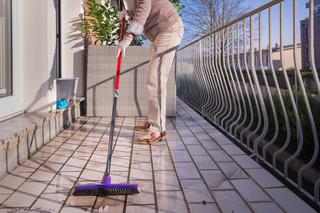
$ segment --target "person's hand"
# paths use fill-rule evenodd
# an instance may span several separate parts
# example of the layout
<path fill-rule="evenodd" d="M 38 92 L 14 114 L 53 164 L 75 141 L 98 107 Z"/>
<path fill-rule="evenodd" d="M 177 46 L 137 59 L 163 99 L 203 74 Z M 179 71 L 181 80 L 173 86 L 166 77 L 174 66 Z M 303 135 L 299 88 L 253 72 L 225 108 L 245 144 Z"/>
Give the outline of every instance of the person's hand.
<path fill-rule="evenodd" d="M 127 20 L 127 15 L 125 10 L 121 10 L 123 11 L 118 11 L 117 14 L 118 19 L 121 20 L 124 18 Z"/>
<path fill-rule="evenodd" d="M 122 56 L 125 57 L 126 52 L 126 48 L 129 47 L 133 39 L 133 35 L 132 34 L 128 34 L 118 45 L 119 51 L 118 49 L 117 57 L 119 57 L 121 50 L 122 52 Z"/>

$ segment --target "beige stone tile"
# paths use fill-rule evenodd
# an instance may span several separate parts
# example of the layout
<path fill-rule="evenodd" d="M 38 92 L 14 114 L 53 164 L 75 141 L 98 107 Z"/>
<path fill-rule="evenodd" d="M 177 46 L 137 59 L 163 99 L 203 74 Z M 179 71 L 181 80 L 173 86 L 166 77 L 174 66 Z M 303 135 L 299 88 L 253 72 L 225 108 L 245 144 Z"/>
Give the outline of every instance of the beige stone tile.
<path fill-rule="evenodd" d="M 269 188 L 271 189 L 266 189 L 266 191 L 273 199 L 276 202 L 286 211 L 284 212 L 301 212 L 306 213 L 306 212 L 310 213 L 317 212 L 313 209 L 296 195 L 291 191 L 287 188 Z"/>
<path fill-rule="evenodd" d="M 66 206 L 69 207 L 81 207 L 81 206 L 85 207 L 89 207 L 93 206 L 96 198 L 95 196 L 71 196 L 67 199 L 65 207 Z"/>
<path fill-rule="evenodd" d="M 172 212 L 186 213 L 188 212 L 186 204 L 181 191 L 159 191 L 158 193 L 157 191 L 157 196 L 158 206 L 159 212 L 164 213 L 174 213 Z"/>
<path fill-rule="evenodd" d="M 65 165 L 72 166 L 80 167 L 84 167 L 86 165 L 87 161 L 85 160 L 84 160 L 77 158 L 71 157 L 73 158 L 71 158 L 67 161 Z"/>
<path fill-rule="evenodd" d="M 201 173 L 204 179 L 210 190 L 220 190 L 233 189 L 232 185 L 230 183 L 223 173 L 219 170 L 202 170 Z"/>
<path fill-rule="evenodd" d="M 68 159 L 70 157 L 63 156 L 59 154 L 55 154 L 51 156 L 48 160 L 49 162 L 54 163 L 65 163 Z"/>
<path fill-rule="evenodd" d="M 57 212 L 59 211 L 63 204 L 66 199 L 67 195 L 65 194 L 42 194 L 32 207 L 31 209 L 34 209 L 38 211 L 42 211 Z"/>
<path fill-rule="evenodd" d="M 242 169 L 234 162 L 219 162 L 218 164 L 222 171 L 225 175 L 226 177 L 230 179 L 241 178 L 248 178 L 248 176 L 246 172 Z"/>
<path fill-rule="evenodd" d="M 203 155 L 205 156 L 192 156 L 192 157 L 195 162 L 195 163 L 200 170 L 207 169 L 218 169 L 217 165 L 216 164 L 208 155 Z"/>
<path fill-rule="evenodd" d="M 44 193 L 53 194 L 57 194 L 55 193 L 62 194 L 68 194 L 73 187 L 73 185 L 69 184 L 65 185 L 53 184 L 49 184 L 47 188 L 45 189 Z"/>
<path fill-rule="evenodd" d="M 59 172 L 56 176 L 51 182 L 51 184 L 58 185 L 73 185 L 80 174 L 80 172 Z"/>
<path fill-rule="evenodd" d="M 152 156 L 153 165 L 153 169 L 156 170 L 174 170 L 174 168 L 172 160 L 170 156 Z"/>
<path fill-rule="evenodd" d="M 183 142 L 181 141 L 170 141 L 167 143 L 170 150 L 174 149 L 179 150 L 186 150 L 186 148 Z"/>
<path fill-rule="evenodd" d="M 91 208 L 89 207 L 63 207 L 60 212 L 61 213 L 80 213 L 87 212 L 91 212 Z"/>
<path fill-rule="evenodd" d="M 18 188 L 19 188 L 20 185 L 26 181 L 26 178 L 15 175 L 10 175 L 12 174 L 5 176 L 0 182 L 0 194 L 4 194 L 12 192 L 11 191 L 10 189 L 14 190 Z M 8 190 L 10 192 L 5 192 Z"/>
<path fill-rule="evenodd" d="M 200 140 L 200 142 L 204 147 L 206 150 L 215 149 L 221 149 L 219 145 L 214 141 L 212 139 L 210 140 Z"/>
<path fill-rule="evenodd" d="M 125 196 L 112 196 L 108 197 L 98 197 L 95 205 L 94 208 L 93 212 L 97 212 L 98 213 L 102 212 L 119 213 L 123 213 L 124 204 Z"/>
<path fill-rule="evenodd" d="M 136 204 L 146 205 L 145 204 L 153 205 L 155 204 L 154 197 L 153 183 L 152 181 L 142 180 L 132 180 L 131 183 L 134 183 L 139 184 L 140 193 L 138 194 L 128 196 L 128 201 L 127 199 L 128 205 Z"/>
<path fill-rule="evenodd" d="M 92 170 L 93 169 L 85 169 L 82 173 L 80 177 L 80 180 L 84 180 L 97 181 L 102 179 L 103 177 L 104 172 Z"/>
<path fill-rule="evenodd" d="M 199 178 L 201 178 L 200 177 L 199 173 L 195 165 L 191 162 L 186 162 L 188 163 L 177 163 L 175 164 L 177 173 L 180 180 L 181 179 Z"/>
<path fill-rule="evenodd" d="M 173 160 L 175 163 L 182 162 L 191 162 L 192 160 L 188 152 L 187 151 L 179 150 L 172 150 L 171 153 Z"/>
<path fill-rule="evenodd" d="M 126 213 L 138 213 L 136 212 L 143 213 L 154 213 L 156 212 L 156 208 L 155 205 L 134 205 L 130 206 L 130 205 L 126 207 Z"/>
<path fill-rule="evenodd" d="M 233 161 L 223 150 L 208 150 L 208 151 L 211 156 L 216 162 L 220 162 Z"/>
<path fill-rule="evenodd" d="M 191 155 L 191 156 L 204 155 L 208 155 L 205 149 L 200 145 L 187 145 L 187 149 L 188 149 Z"/>
<path fill-rule="evenodd" d="M 255 213 L 271 213 L 269 212 L 276 213 L 284 213 L 284 212 L 276 203 L 272 202 L 258 202 L 256 203 L 249 203 L 249 204 Z"/>
<path fill-rule="evenodd" d="M 193 202 L 204 202 L 202 201 L 208 202 L 212 202 L 214 201 L 212 197 L 203 180 L 199 179 L 200 180 L 181 180 L 181 184 L 186 197 L 186 199 L 188 203 Z"/>
<path fill-rule="evenodd" d="M 10 195 L 11 194 L 0 194 L 0 204 L 2 204 Z"/>
<path fill-rule="evenodd" d="M 189 204 L 190 212 L 193 213 L 220 213 L 220 211 L 216 203 L 205 203 L 207 204 L 199 203 L 195 203 L 193 204 Z"/>
<path fill-rule="evenodd" d="M 25 182 L 17 191 L 10 196 L 8 200 L 5 201 L 3 205 L 7 207 L 24 207 L 29 208 L 33 202 L 34 202 L 48 184 L 41 182 Z"/>
<path fill-rule="evenodd" d="M 112 171 L 128 171 L 129 169 L 130 161 L 130 157 L 128 156 L 124 156 L 122 157 L 113 157 L 112 160 L 111 164 L 112 168 Z M 104 168 L 105 170 L 105 165 Z"/>
<path fill-rule="evenodd" d="M 252 212 L 247 205 L 242 199 L 239 194 L 235 191 L 214 191 L 213 194 L 215 199 L 223 212 L 237 212 L 250 213 Z"/>
<path fill-rule="evenodd" d="M 164 142 L 160 142 L 162 143 L 158 143 L 151 146 L 152 154 L 153 156 L 157 156 L 157 155 L 161 156 L 170 155 L 168 147 L 166 143 Z"/>
<path fill-rule="evenodd" d="M 157 191 L 166 190 L 181 190 L 178 179 L 176 175 L 175 171 L 156 171 L 154 172 L 156 188 Z"/>
<path fill-rule="evenodd" d="M 262 169 L 248 169 L 246 170 L 247 172 L 258 184 L 264 188 L 268 188 L 283 187 L 284 185 L 277 179 L 271 174 L 266 170 L 261 168 Z"/>
<path fill-rule="evenodd" d="M 53 179 L 56 174 L 56 172 L 55 171 L 51 172 L 43 171 L 39 170 L 35 172 L 28 180 L 29 181 L 36 181 L 49 182 Z"/>

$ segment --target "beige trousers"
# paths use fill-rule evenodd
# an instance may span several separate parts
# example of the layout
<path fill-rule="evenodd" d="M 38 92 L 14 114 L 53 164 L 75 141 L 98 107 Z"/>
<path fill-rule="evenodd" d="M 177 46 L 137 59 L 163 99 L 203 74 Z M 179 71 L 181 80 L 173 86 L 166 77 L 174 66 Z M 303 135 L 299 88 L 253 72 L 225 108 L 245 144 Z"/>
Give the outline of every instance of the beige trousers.
<path fill-rule="evenodd" d="M 175 56 L 177 50 L 183 37 L 184 29 L 181 19 L 179 21 L 172 25 L 172 27 L 165 30 L 159 33 L 153 42 L 151 46 L 151 55 L 149 67 L 148 80 L 147 85 L 149 92 L 149 101 L 148 122 L 151 124 L 150 131 L 158 133 L 166 130 L 166 108 L 167 88 L 167 84 L 168 78 Z"/>

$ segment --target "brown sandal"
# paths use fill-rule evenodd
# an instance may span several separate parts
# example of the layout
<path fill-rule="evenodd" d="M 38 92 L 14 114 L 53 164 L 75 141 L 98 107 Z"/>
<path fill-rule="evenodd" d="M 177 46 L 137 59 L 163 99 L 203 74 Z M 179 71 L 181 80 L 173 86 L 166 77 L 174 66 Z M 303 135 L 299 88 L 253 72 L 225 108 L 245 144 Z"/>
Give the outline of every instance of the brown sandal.
<path fill-rule="evenodd" d="M 136 131 L 145 131 L 149 130 L 149 129 L 151 125 L 147 120 L 144 125 L 145 126 L 135 126 L 134 129 Z"/>
<path fill-rule="evenodd" d="M 138 143 L 141 144 L 152 144 L 162 140 L 165 139 L 166 136 L 166 132 L 164 132 L 166 131 L 162 132 L 159 136 L 155 137 L 152 136 L 156 133 L 151 133 L 145 136 L 151 136 L 150 138 L 148 137 L 143 136 L 145 137 L 143 137 L 138 139 Z"/>

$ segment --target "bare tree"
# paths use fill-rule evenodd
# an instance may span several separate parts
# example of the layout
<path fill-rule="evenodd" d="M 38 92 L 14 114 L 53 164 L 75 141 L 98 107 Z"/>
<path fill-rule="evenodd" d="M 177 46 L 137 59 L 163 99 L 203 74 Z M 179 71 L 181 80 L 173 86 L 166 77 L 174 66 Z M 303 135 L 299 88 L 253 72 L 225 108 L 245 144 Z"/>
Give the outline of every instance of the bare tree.
<path fill-rule="evenodd" d="M 192 40 L 216 29 L 228 23 L 244 13 L 247 9 L 243 7 L 244 0 L 185 0 L 185 6 L 186 6 L 182 12 L 184 23 L 189 27 L 186 27 L 186 40 Z"/>

